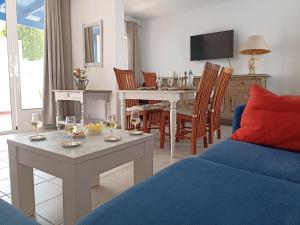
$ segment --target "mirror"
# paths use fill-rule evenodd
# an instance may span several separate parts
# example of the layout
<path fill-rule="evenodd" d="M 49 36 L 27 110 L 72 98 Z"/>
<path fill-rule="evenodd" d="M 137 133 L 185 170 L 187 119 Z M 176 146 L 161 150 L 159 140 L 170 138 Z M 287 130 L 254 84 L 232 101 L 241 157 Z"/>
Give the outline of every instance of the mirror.
<path fill-rule="evenodd" d="M 103 37 L 102 22 L 88 25 L 83 25 L 83 30 L 84 50 L 84 63 L 86 67 L 89 66 L 102 66 L 103 64 L 102 52 L 103 48 Z"/>

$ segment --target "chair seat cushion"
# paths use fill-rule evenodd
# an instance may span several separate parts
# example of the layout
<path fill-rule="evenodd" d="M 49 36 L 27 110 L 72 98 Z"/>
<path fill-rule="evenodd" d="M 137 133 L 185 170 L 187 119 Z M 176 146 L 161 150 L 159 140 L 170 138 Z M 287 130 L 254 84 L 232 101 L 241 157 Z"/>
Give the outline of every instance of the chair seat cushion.
<path fill-rule="evenodd" d="M 200 158 L 194 158 L 182 161 L 162 171 L 155 176 L 123 193 L 98 208 L 79 223 L 81 225 L 99 225 L 144 224 L 163 225 L 170 224 L 174 225 L 191 224 L 245 225 L 264 224 L 299 224 L 300 218 L 300 184 L 289 182 L 271 177 L 250 172 L 234 168 L 204 159 Z"/>
<path fill-rule="evenodd" d="M 0 200 L 0 224 L 3 225 L 40 225 L 34 221 L 30 218 L 24 215 L 17 209 L 1 199 Z"/>
<path fill-rule="evenodd" d="M 125 110 L 129 112 L 134 110 L 141 111 L 150 111 L 161 110 L 162 107 L 160 105 L 152 104 L 146 104 L 144 105 L 139 105 L 133 106 L 129 108 L 128 108 Z"/>

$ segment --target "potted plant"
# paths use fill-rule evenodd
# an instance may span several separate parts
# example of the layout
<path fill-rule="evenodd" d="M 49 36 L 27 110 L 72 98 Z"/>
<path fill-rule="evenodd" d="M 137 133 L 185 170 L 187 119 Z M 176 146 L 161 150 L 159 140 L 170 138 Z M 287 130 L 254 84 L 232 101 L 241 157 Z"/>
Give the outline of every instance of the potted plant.
<path fill-rule="evenodd" d="M 85 90 L 89 82 L 88 78 L 86 74 L 86 71 L 82 69 L 77 68 L 73 70 L 73 74 L 76 85 L 78 90 Z"/>

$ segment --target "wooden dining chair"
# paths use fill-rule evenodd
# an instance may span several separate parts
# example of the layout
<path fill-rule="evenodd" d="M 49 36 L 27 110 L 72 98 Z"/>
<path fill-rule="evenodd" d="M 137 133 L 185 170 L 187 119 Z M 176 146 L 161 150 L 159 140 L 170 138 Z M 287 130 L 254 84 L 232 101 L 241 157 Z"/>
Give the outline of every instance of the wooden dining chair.
<path fill-rule="evenodd" d="M 147 126 L 149 130 L 148 131 L 149 133 L 151 129 L 160 129 L 160 123 L 162 110 L 160 110 L 155 113 L 154 112 L 149 114 L 148 120 L 148 124 Z M 145 87 L 157 89 L 157 86 L 156 81 L 157 77 L 156 73 L 152 72 L 144 72 L 144 71 L 142 72 L 145 83 Z M 158 100 L 148 100 L 148 103 L 151 104 L 156 104 L 162 102 Z"/>
<path fill-rule="evenodd" d="M 115 68 L 114 69 L 114 70 L 116 78 L 119 88 L 119 90 L 136 90 L 137 88 L 134 77 L 134 74 L 132 70 L 123 70 Z M 143 126 L 142 128 L 143 132 L 147 132 L 149 133 L 151 129 L 148 124 L 149 124 L 149 118 L 151 118 L 151 114 L 160 112 L 160 109 L 148 107 L 147 109 L 143 107 L 143 110 L 139 110 L 139 113 L 143 121 Z M 127 99 L 126 102 L 126 108 L 130 108 L 134 106 L 139 106 L 139 100 L 137 99 Z M 126 111 L 126 128 L 129 129 L 133 129 L 133 125 L 130 122 L 131 111 Z"/>
<path fill-rule="evenodd" d="M 211 105 L 208 114 L 208 121 L 207 128 L 209 139 L 209 144 L 213 144 L 213 133 L 217 131 L 217 138 L 221 140 L 221 125 L 220 127 L 221 111 L 222 105 L 225 95 L 225 93 L 232 75 L 233 73 L 233 69 L 231 68 L 225 68 L 223 67 L 217 80 L 215 88 Z"/>
<path fill-rule="evenodd" d="M 207 148 L 208 147 L 206 130 L 207 116 L 210 97 L 217 77 L 221 66 L 207 62 L 205 65 L 201 80 L 198 86 L 195 99 L 193 108 L 182 108 L 177 110 L 177 121 L 176 140 L 187 139 L 191 140 L 192 144 L 192 154 L 196 154 L 197 151 L 196 146 L 196 142 L 197 138 L 203 138 L 204 147 Z M 161 121 L 161 132 L 160 147 L 164 149 L 165 136 L 165 132 L 166 124 L 169 123 L 169 112 L 164 110 Z M 190 127 L 186 127 L 186 123 L 190 123 L 192 125 Z"/>

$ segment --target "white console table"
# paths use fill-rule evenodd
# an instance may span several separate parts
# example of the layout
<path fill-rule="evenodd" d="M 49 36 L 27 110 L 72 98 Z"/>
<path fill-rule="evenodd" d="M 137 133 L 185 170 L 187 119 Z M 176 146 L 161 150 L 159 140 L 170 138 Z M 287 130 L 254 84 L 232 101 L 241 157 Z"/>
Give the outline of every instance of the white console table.
<path fill-rule="evenodd" d="M 54 94 L 55 94 L 56 110 L 56 127 L 59 128 L 59 125 L 64 124 L 65 122 L 61 120 L 60 113 L 59 105 L 59 101 L 76 101 L 80 102 L 81 108 L 81 122 L 80 120 L 81 125 L 84 125 L 85 121 L 85 113 L 87 109 L 86 105 L 86 101 L 89 100 L 104 100 L 105 102 L 105 115 L 107 118 L 107 108 L 109 104 L 110 94 L 111 96 L 112 91 L 106 90 L 53 90 Z"/>

